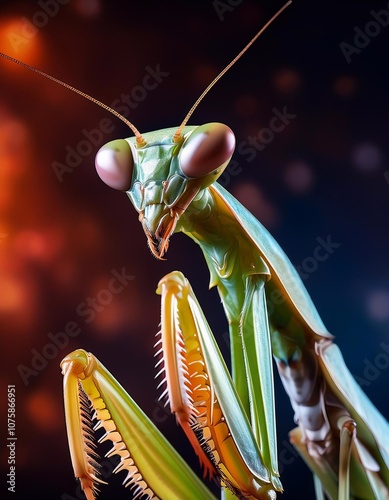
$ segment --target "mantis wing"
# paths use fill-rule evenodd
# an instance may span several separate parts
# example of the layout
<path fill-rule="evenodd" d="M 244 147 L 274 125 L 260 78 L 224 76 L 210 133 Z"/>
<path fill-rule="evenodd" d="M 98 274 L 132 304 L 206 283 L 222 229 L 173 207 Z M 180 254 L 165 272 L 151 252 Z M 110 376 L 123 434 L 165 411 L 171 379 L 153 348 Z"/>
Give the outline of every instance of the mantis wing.
<path fill-rule="evenodd" d="M 268 231 L 227 191 L 215 182 L 210 188 L 219 205 L 232 212 L 244 232 L 251 240 L 270 270 L 271 279 L 297 317 L 315 334 L 325 339 L 333 339 L 325 327 L 316 309 L 297 272 L 286 255 Z M 353 378 L 346 366 L 339 349 L 336 345 L 325 341 L 316 343 L 318 358 L 324 378 L 334 394 L 345 407 L 357 424 L 357 446 L 359 441 L 367 448 L 379 465 L 380 475 L 385 483 L 389 483 L 388 467 L 389 463 L 389 427 L 387 422 L 370 401 Z M 330 477 L 327 472 L 323 472 L 309 455 L 302 453 L 309 466 L 314 470 L 319 477 Z M 363 454 L 363 449 L 359 448 L 358 455 Z M 369 475 L 368 466 L 365 473 Z"/>
<path fill-rule="evenodd" d="M 389 484 L 389 424 L 370 401 L 352 376 L 345 364 L 340 350 L 337 345 L 324 343 L 322 345 L 317 343 L 318 359 L 327 383 L 334 394 L 348 411 L 357 424 L 357 432 L 358 438 L 368 449 L 378 463 L 380 467 L 381 474 L 386 483 Z"/>
<path fill-rule="evenodd" d="M 297 315 L 317 334 L 324 337 L 332 338 L 325 327 L 299 275 L 287 256 L 276 241 L 260 222 L 237 200 L 226 190 L 216 182 L 210 188 L 219 205 L 224 205 L 225 209 L 233 213 L 235 218 L 240 225 L 244 233 L 249 237 L 263 259 L 270 269 L 272 281 L 276 282 L 276 287 L 283 292 L 283 296 L 287 299 Z"/>

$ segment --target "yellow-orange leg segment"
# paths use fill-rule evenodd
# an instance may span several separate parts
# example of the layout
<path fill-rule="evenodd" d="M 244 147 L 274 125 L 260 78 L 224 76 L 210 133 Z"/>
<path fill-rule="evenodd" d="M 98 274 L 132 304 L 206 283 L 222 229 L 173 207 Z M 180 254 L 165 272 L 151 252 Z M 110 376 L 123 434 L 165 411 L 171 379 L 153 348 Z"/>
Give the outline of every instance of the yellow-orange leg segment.
<path fill-rule="evenodd" d="M 188 281 L 181 273 L 176 271 L 165 276 L 160 282 L 157 292 L 162 295 L 161 348 L 159 352 L 163 354 L 164 372 L 167 387 L 166 391 L 172 412 L 176 415 L 177 422 L 181 425 L 193 446 L 205 470 L 205 474 L 217 474 L 223 484 L 237 496 L 261 499 L 276 499 L 276 486 L 272 484 L 269 472 L 263 462 L 260 449 L 256 442 L 246 415 L 241 404 L 228 371 L 213 335 Z"/>

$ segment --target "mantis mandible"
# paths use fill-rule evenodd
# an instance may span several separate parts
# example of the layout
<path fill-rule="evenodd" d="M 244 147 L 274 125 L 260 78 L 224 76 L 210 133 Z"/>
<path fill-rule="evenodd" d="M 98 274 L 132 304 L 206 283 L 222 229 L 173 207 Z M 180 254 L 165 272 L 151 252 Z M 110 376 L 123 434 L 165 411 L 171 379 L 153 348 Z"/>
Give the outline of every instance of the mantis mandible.
<path fill-rule="evenodd" d="M 171 234 L 182 231 L 196 241 L 202 249 L 211 273 L 211 284 L 218 287 L 230 325 L 234 390 L 222 366 L 214 373 L 204 370 L 203 378 L 209 382 L 202 390 L 213 395 L 208 407 L 202 398 L 194 399 L 197 390 L 195 384 L 200 365 L 211 370 L 213 362 L 220 363 L 220 354 L 208 343 L 212 337 L 186 280 L 180 274 L 161 279 L 159 290 L 163 298 L 162 342 L 170 405 L 195 448 L 205 469 L 210 475 L 219 474 L 232 493 L 272 498 L 274 491 L 282 489 L 277 475 L 271 356 L 275 357 L 277 366 L 298 418 L 301 429 L 293 431 L 293 442 L 321 482 L 317 485 L 336 498 L 339 481 L 340 498 L 348 498 L 348 486 L 359 495 L 364 488 L 363 498 L 383 497 L 388 479 L 387 469 L 388 455 L 380 437 L 387 435 L 387 425 L 354 383 L 296 272 L 285 255 L 266 231 L 231 195 L 214 183 L 221 174 L 232 154 L 234 142 L 232 132 L 221 123 L 168 129 L 110 143 L 100 150 L 96 161 L 99 174 L 108 185 L 127 192 L 139 215 L 152 253 L 160 259 L 166 254 Z M 83 432 L 77 419 L 87 418 L 86 403 L 73 375 L 81 375 L 81 383 L 90 400 L 97 400 L 96 387 L 89 378 L 97 378 L 101 392 L 103 381 L 112 392 L 105 403 L 112 418 L 105 417 L 96 409 L 97 417 L 114 442 L 114 448 L 125 461 L 133 451 L 121 448 L 122 440 L 112 434 L 114 424 L 119 430 L 122 407 L 129 424 L 137 426 L 136 418 L 146 422 L 144 415 L 133 416 L 129 409 L 132 403 L 93 356 L 78 352 L 67 357 L 62 364 L 70 401 L 67 411 L 72 444 Z M 216 443 L 217 433 L 208 419 L 220 411 L 219 420 L 230 426 L 236 420 L 240 423 L 233 433 L 230 427 L 220 443 Z M 171 477 L 171 490 L 158 492 L 162 477 L 151 477 L 149 481 L 157 484 L 144 486 L 147 493 L 169 498 L 179 487 Z M 194 498 L 203 498 L 206 494 L 183 466 L 178 465 L 176 475 L 187 475 L 189 487 L 177 497 L 196 491 Z M 267 317 L 265 299 L 275 288 L 286 298 L 271 316 Z M 203 339 L 202 358 L 190 359 L 194 332 Z M 232 443 L 223 461 L 215 463 L 215 455 L 229 438 Z M 159 440 L 153 455 L 160 459 L 171 451 Z M 216 448 L 203 450 L 205 432 L 210 432 Z M 114 417 L 109 405 L 119 394 L 118 416 Z M 247 469 L 252 473 L 252 485 L 244 484 Z M 348 478 L 348 469 L 359 466 L 360 472 Z M 233 403 L 231 408 L 223 408 L 223 399 Z M 171 463 L 178 464 L 180 459 L 174 455 Z M 83 446 L 87 439 L 81 438 L 78 445 Z M 178 317 L 178 324 L 167 320 Z M 191 363 L 198 367 L 190 373 Z M 247 427 L 243 437 L 238 431 Z M 191 385 L 191 394 L 184 388 Z M 363 484 L 355 483 L 359 476 Z"/>

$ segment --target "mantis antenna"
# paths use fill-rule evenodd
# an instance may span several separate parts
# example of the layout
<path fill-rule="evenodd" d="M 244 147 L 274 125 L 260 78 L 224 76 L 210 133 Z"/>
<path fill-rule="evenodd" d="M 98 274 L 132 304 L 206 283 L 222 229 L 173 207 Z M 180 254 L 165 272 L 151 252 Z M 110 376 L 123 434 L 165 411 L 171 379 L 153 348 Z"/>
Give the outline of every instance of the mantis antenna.
<path fill-rule="evenodd" d="M 232 61 L 223 69 L 207 87 L 199 97 L 194 104 L 185 117 L 183 121 L 176 132 L 173 139 L 176 143 L 180 141 L 181 135 L 182 130 L 201 101 L 209 91 L 223 76 L 242 56 L 251 46 L 257 39 L 272 23 L 292 2 L 292 0 L 289 0 L 284 6 L 277 11 L 271 18 L 257 33 L 250 41 Z"/>
<path fill-rule="evenodd" d="M 146 143 L 142 136 L 135 126 L 128 120 L 114 109 L 89 95 L 70 85 L 40 70 L 32 66 L 18 60 L 6 54 L 0 52 L 0 56 L 8 60 L 32 71 L 53 81 L 74 92 L 91 101 L 101 107 L 105 109 L 117 117 L 127 125 L 133 132 L 136 137 L 136 139 L 138 146 L 142 146 L 146 144 Z"/>
<path fill-rule="evenodd" d="M 140 147 L 144 146 L 146 142 L 136 127 L 128 120 L 114 109 L 89 95 L 70 85 L 32 66 L 8 55 L 0 52 L 0 56 L 8 60 L 34 72 L 46 78 L 55 82 L 87 99 L 113 114 L 127 125 L 135 135 L 137 144 Z M 182 130 L 199 104 L 210 90 L 222 77 L 242 56 L 258 38 L 272 23 L 293 1 L 289 0 L 284 6 L 277 11 L 272 17 L 258 32 L 233 60 L 225 67 L 207 87 L 196 101 L 187 114 L 179 127 L 175 133 L 173 138 L 174 142 L 179 142 L 181 138 L 181 134 Z"/>

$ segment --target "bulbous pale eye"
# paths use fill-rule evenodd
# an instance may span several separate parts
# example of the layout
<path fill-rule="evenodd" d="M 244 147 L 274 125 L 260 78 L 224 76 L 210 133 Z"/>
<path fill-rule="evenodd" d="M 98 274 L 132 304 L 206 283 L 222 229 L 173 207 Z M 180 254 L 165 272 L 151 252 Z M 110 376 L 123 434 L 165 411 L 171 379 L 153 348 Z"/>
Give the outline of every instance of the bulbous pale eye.
<path fill-rule="evenodd" d="M 233 153 L 235 146 L 235 137 L 232 131 L 228 126 L 218 123 L 212 123 L 199 126 L 191 135 L 183 146 L 179 156 L 180 166 L 184 174 L 189 177 L 198 178 L 207 175 L 222 165 L 230 159 Z"/>
<path fill-rule="evenodd" d="M 131 180 L 133 167 L 133 156 L 128 142 L 122 139 L 112 141 L 101 147 L 96 156 L 95 163 L 96 169 L 99 176 L 105 184 L 114 189 L 122 191 L 128 190 L 131 184 Z"/>

